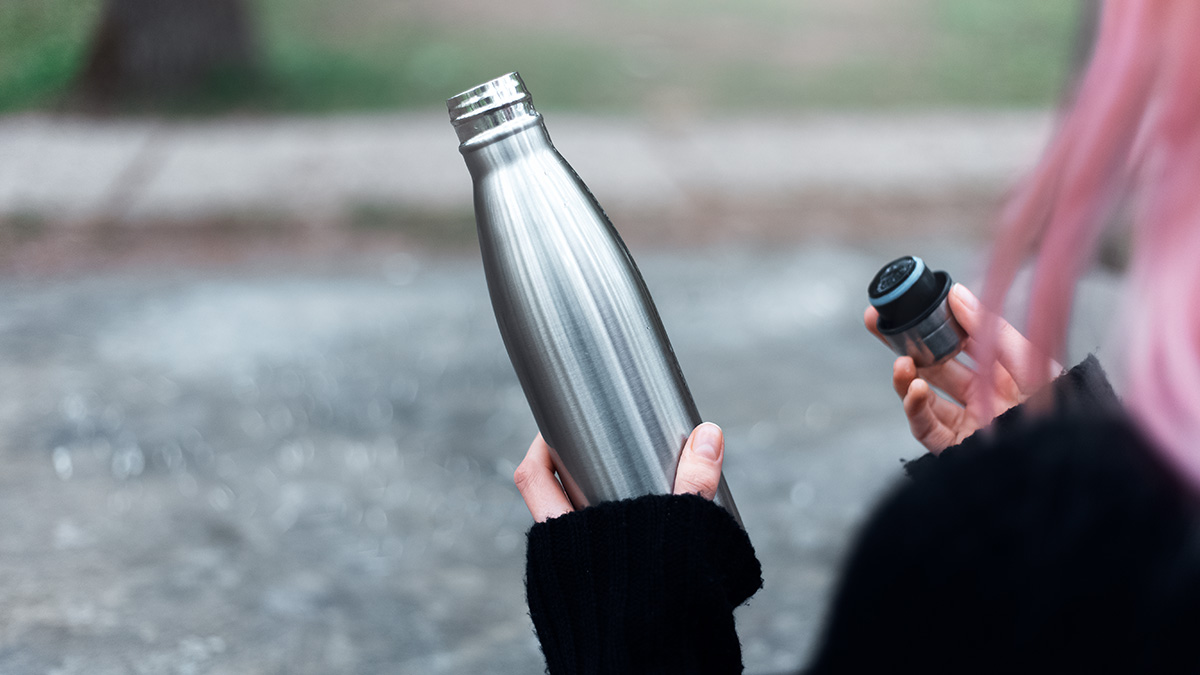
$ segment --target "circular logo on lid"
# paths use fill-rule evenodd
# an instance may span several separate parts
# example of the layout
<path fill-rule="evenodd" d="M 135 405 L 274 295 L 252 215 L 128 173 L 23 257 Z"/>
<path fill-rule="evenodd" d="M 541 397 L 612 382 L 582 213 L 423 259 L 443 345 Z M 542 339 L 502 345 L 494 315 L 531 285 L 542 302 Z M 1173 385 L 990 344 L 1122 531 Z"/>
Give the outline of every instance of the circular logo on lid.
<path fill-rule="evenodd" d="M 912 273 L 916 267 L 915 259 L 907 257 L 895 261 L 883 269 L 879 274 L 874 295 L 881 296 L 886 294 L 904 282 Z"/>

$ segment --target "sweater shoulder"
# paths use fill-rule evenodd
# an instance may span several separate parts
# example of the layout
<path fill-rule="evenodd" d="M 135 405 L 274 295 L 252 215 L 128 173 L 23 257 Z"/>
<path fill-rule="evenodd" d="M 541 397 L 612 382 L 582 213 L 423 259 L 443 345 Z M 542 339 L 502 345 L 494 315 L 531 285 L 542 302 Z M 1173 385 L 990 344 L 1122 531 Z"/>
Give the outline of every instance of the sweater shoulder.
<path fill-rule="evenodd" d="M 1061 537 L 1070 542 L 1092 529 L 1100 530 L 1140 520 L 1150 523 L 1182 523 L 1193 518 L 1192 502 L 1181 482 L 1165 465 L 1160 455 L 1133 422 L 1119 411 L 1107 410 L 1101 414 L 1076 412 L 1023 421 L 944 452 L 919 481 L 911 481 L 891 495 L 879 514 L 883 520 L 919 518 L 927 537 L 942 536 L 960 538 L 970 531 L 987 532 L 990 537 L 1011 537 L 1014 545 L 1020 540 Z"/>

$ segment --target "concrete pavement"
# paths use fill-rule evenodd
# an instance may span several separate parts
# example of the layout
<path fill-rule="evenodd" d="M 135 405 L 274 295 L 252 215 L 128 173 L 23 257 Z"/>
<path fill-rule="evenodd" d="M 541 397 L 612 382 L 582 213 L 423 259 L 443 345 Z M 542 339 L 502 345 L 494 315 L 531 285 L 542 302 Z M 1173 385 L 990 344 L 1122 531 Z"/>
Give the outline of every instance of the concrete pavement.
<path fill-rule="evenodd" d="M 0 672 L 16 675 L 307 673 L 522 674 L 541 672 L 542 664 L 523 601 L 523 534 L 531 522 L 510 478 L 536 429 L 499 338 L 476 257 L 396 253 L 353 261 L 342 272 L 268 269 L 128 271 L 21 280 L 0 275 L 0 485 L 0 605 Z M 899 473 L 899 460 L 919 455 L 890 386 L 891 355 L 860 326 L 865 281 L 888 256 L 917 251 L 969 280 L 975 251 L 959 243 L 900 240 L 855 246 L 836 244 L 653 253 L 636 253 L 701 412 L 727 430 L 727 477 L 764 567 L 767 588 L 737 614 L 748 674 L 786 673 L 802 664 L 816 636 L 837 570 L 856 526 Z M 1103 327 L 1114 284 L 1104 277 L 1088 282 L 1077 316 Z"/>
<path fill-rule="evenodd" d="M 359 207 L 418 211 L 470 211 L 470 183 L 444 112 L 321 118 L 245 118 L 210 121 L 106 120 L 30 115 L 0 119 L 0 216 L 22 216 L 57 222 L 86 223 L 99 219 L 131 223 L 267 215 L 309 223 L 343 219 Z M 1032 163 L 1049 129 L 1050 115 L 1039 112 L 961 112 L 809 115 L 791 119 L 755 118 L 662 121 L 588 117 L 551 111 L 544 115 L 555 143 L 607 208 L 618 211 L 687 209 L 689 204 L 769 199 L 815 189 L 867 194 L 941 195 L 963 190 L 995 192 Z"/>

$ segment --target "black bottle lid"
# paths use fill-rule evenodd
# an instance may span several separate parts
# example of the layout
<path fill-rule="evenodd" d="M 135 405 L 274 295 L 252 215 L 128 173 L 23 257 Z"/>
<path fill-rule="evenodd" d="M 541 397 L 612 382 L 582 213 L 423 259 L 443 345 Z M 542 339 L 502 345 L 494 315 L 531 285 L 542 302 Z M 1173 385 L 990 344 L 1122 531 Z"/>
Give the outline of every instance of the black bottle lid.
<path fill-rule="evenodd" d="M 906 256 L 892 261 L 883 267 L 871 281 L 868 290 L 869 301 L 879 312 L 880 329 L 901 327 L 918 320 L 931 311 L 939 303 L 945 291 L 946 279 L 942 279 L 926 266 L 921 258 L 914 256 Z"/>

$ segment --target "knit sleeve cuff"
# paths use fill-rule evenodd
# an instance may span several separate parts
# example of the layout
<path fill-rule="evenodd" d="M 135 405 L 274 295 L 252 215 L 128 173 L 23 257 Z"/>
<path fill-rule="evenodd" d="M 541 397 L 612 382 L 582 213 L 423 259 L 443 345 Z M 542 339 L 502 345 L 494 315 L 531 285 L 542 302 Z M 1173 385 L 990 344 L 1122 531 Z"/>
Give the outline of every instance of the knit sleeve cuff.
<path fill-rule="evenodd" d="M 605 503 L 534 525 L 528 536 L 526 583 L 530 614 L 552 675 L 571 673 L 741 673 L 741 657 L 732 612 L 762 586 L 761 568 L 747 535 L 724 509 L 696 495 L 652 495 L 630 500 Z"/>
<path fill-rule="evenodd" d="M 945 452 L 956 451 L 961 448 L 969 448 L 981 441 L 981 434 L 992 433 L 1004 433 L 1022 424 L 1029 416 L 1029 407 L 1053 409 L 1058 412 L 1079 415 L 1093 415 L 1111 411 L 1119 407 L 1120 403 L 1101 365 L 1094 355 L 1089 355 L 1086 359 L 1061 375 L 1033 395 L 1029 401 L 1011 408 L 1000 415 L 988 426 L 962 441 L 959 445 L 947 448 Z M 904 471 L 911 478 L 921 478 L 937 460 L 937 456 L 927 453 L 916 459 L 905 463 Z"/>

